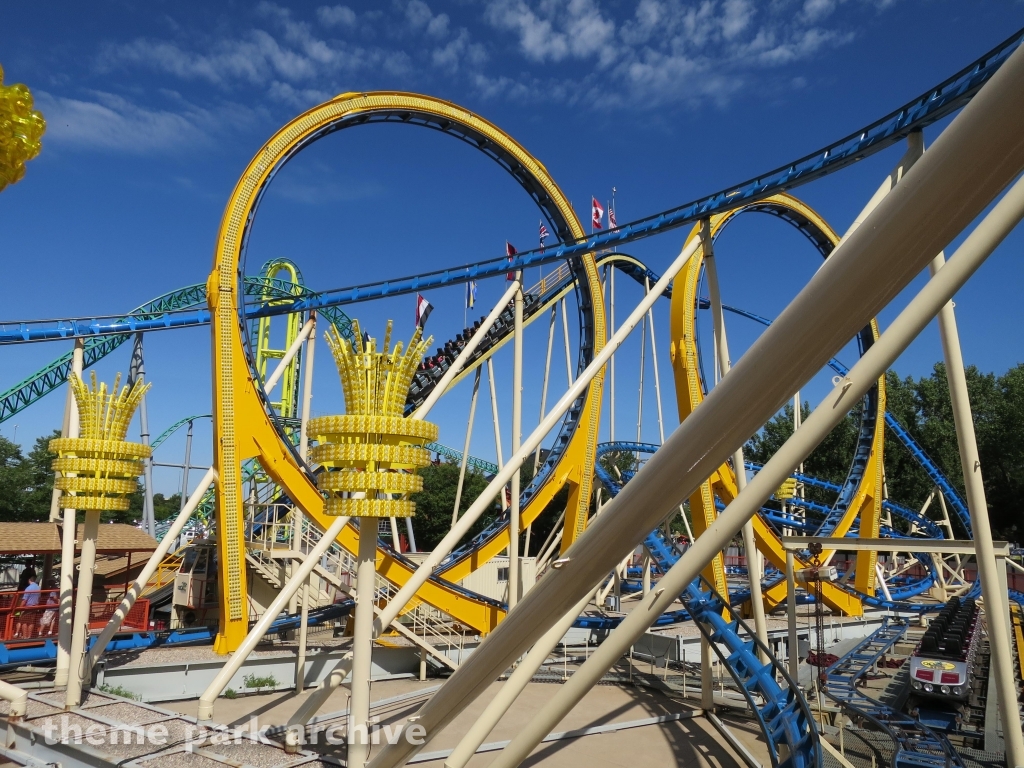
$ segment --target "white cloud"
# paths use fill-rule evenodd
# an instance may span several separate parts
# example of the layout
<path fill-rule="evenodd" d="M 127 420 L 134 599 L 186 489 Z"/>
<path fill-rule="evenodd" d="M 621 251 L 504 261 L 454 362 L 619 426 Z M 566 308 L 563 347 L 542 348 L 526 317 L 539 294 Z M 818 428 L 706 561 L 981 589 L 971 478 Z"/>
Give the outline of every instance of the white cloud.
<path fill-rule="evenodd" d="M 805 0 L 802 10 L 803 17 L 810 23 L 815 23 L 831 15 L 835 9 L 837 4 L 837 0 Z"/>
<path fill-rule="evenodd" d="M 296 88 L 288 83 L 274 80 L 267 88 L 268 95 L 275 100 L 292 106 L 301 110 L 305 110 L 329 100 L 336 94 L 326 90 L 315 88 Z"/>
<path fill-rule="evenodd" d="M 488 5 L 485 17 L 492 25 L 500 29 L 518 32 L 519 44 L 523 53 L 527 58 L 537 62 L 543 62 L 548 59 L 558 62 L 568 56 L 569 48 L 565 34 L 554 31 L 552 21 L 538 17 L 523 0 L 496 0 Z"/>
<path fill-rule="evenodd" d="M 350 28 L 355 26 L 357 21 L 356 13 L 349 7 L 342 5 L 334 6 L 322 6 L 317 9 L 317 16 L 322 25 L 326 27 L 346 27 Z"/>
<path fill-rule="evenodd" d="M 810 17 L 825 19 L 839 0 L 804 0 L 795 10 L 786 2 L 756 4 L 751 0 L 638 0 L 630 17 L 617 22 L 603 12 L 596 0 L 542 0 L 532 4 L 524 0 L 492 0 L 485 12 L 485 19 L 497 29 L 516 32 L 518 48 L 530 62 L 569 65 L 577 73 L 564 79 L 567 89 L 583 95 L 583 103 L 606 108 L 626 105 L 650 108 L 671 104 L 695 105 L 703 101 L 722 104 L 759 79 L 758 71 L 804 61 L 851 40 L 852 33 L 811 23 Z M 583 70 L 574 61 L 588 61 L 594 64 Z"/>
<path fill-rule="evenodd" d="M 197 30 L 172 31 L 170 39 L 138 39 L 107 45 L 96 58 L 99 72 L 156 72 L 190 82 L 208 84 L 219 90 L 208 113 L 171 98 L 156 109 L 106 94 L 83 99 L 50 96 L 58 114 L 76 114 L 81 133 L 65 129 L 62 142 L 111 147 L 118 143 L 102 136 L 146 133 L 129 142 L 135 152 L 173 146 L 180 135 L 199 141 L 216 130 L 214 118 L 229 100 L 265 100 L 304 110 L 344 90 L 384 87 L 434 92 L 462 85 L 483 99 L 504 99 L 524 104 L 543 102 L 598 109 L 682 107 L 695 108 L 704 103 L 721 104 L 766 82 L 766 70 L 790 67 L 774 83 L 806 88 L 806 74 L 792 65 L 816 59 L 853 38 L 850 20 L 855 9 L 883 12 L 894 0 L 635 0 L 628 8 L 608 0 L 488 0 L 483 7 L 460 5 L 460 14 L 435 12 L 427 0 L 396 0 L 359 15 L 347 5 L 323 5 L 305 14 L 265 0 L 255 7 L 252 27 L 216 40 Z"/>
<path fill-rule="evenodd" d="M 459 33 L 445 45 L 434 49 L 431 56 L 432 62 L 435 66 L 451 74 L 456 73 L 463 61 L 474 67 L 480 67 L 487 59 L 486 51 L 482 45 L 471 43 L 468 31 L 464 29 L 460 29 Z"/>
<path fill-rule="evenodd" d="M 220 85 L 239 80 L 255 84 L 265 82 L 272 75 L 294 80 L 313 75 L 314 64 L 306 57 L 295 51 L 284 48 L 267 31 L 253 30 L 240 39 L 219 41 L 208 54 L 185 50 L 173 43 L 154 41 L 141 38 L 126 44 L 108 47 L 101 56 L 101 64 L 107 67 L 118 65 L 145 66 L 172 74 L 185 79 L 197 79 Z"/>
<path fill-rule="evenodd" d="M 412 28 L 419 31 L 424 31 L 430 36 L 436 38 L 444 38 L 448 33 L 450 19 L 448 15 L 443 13 L 434 16 L 428 4 L 420 0 L 410 0 L 405 11 L 406 19 Z"/>
<path fill-rule="evenodd" d="M 141 107 L 119 96 L 104 92 L 93 92 L 89 100 L 60 97 L 41 90 L 36 96 L 36 106 L 44 115 L 47 121 L 46 140 L 61 146 L 108 150 L 138 154 L 172 150 L 187 146 L 204 145 L 210 142 L 210 136 L 205 127 L 217 122 L 210 113 L 191 106 L 179 111 L 160 110 Z"/>

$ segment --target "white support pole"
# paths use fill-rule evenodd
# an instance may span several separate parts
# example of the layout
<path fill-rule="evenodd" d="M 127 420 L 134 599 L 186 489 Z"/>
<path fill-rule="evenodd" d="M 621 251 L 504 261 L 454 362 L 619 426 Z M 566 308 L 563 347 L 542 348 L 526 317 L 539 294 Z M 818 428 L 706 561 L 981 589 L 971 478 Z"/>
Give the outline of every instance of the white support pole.
<path fill-rule="evenodd" d="M 312 312 L 302 330 L 308 329 L 305 342 L 306 348 L 303 362 L 302 391 L 302 400 L 300 414 L 300 429 L 299 452 L 302 462 L 308 462 L 309 447 L 308 423 L 310 419 L 314 368 L 316 328 L 316 314 Z M 307 652 L 309 599 L 311 576 L 302 584 L 300 606 L 300 621 L 295 671 L 295 693 L 302 693 L 305 686 L 306 658 Z M 294 528 L 293 548 L 302 551 L 303 511 L 295 506 L 292 511 Z M 393 533 L 393 540 L 396 550 L 400 550 L 397 533 Z M 394 518 L 391 523 L 394 529 Z"/>
<path fill-rule="evenodd" d="M 80 552 L 79 573 L 74 615 L 68 679 L 66 691 L 65 704 L 68 709 L 78 707 L 81 703 L 83 686 L 87 685 L 85 655 L 86 645 L 89 634 L 89 623 L 96 558 L 96 547 L 101 511 L 86 509 Z"/>
<path fill-rule="evenodd" d="M 352 670 L 351 693 L 347 728 L 348 736 L 347 768 L 363 768 L 369 754 L 369 733 L 371 658 L 373 641 L 374 599 L 376 574 L 375 565 L 377 534 L 377 518 L 359 518 L 359 539 L 357 564 L 356 599 L 352 648 Z"/>
<path fill-rule="evenodd" d="M 54 683 L 56 687 L 62 687 L 67 685 L 69 674 L 70 655 L 72 640 L 74 572 L 74 557 L 77 532 L 76 510 L 72 508 L 64 508 L 63 515 L 61 568 L 60 573 L 60 598 L 58 642 L 55 677 Z M 76 438 L 80 436 L 80 416 L 69 385 L 69 394 L 71 405 L 68 415 L 67 437 Z M 71 373 L 81 379 L 84 363 L 84 339 L 76 339 L 72 360 Z"/>
<path fill-rule="evenodd" d="M 410 552 L 414 553 L 418 552 L 411 517 L 406 517 L 405 520 Z"/>
<path fill-rule="evenodd" d="M 1024 739 L 1020 725 L 1019 707 L 1014 677 L 1013 654 L 1009 639 L 1011 630 L 1007 593 L 1001 590 L 1000 571 L 993 548 L 991 527 L 966 378 L 953 301 L 944 304 L 938 315 L 940 333 L 946 366 L 946 373 L 959 449 L 965 488 L 976 550 L 976 559 L 988 626 L 996 688 L 1002 720 L 1007 766 L 1024 766 Z M 933 279 L 945 269 L 945 256 L 941 253 L 929 264 Z"/>
<path fill-rule="evenodd" d="M 944 304 L 988 256 L 1024 214 L 1024 181 L 1018 182 L 961 246 L 956 256 L 925 287 L 819 405 L 797 433 L 791 436 L 739 495 L 659 582 L 659 590 L 642 600 L 597 649 L 588 661 L 568 680 L 492 762 L 490 768 L 515 768 L 564 716 L 670 605 L 713 557 L 725 547 L 745 520 L 751 519 L 787 476 L 829 433 L 939 311 Z M 430 701 L 419 711 L 421 724 L 429 715 Z M 379 760 L 375 768 L 389 765 L 389 761 Z M 497 631 L 488 638 L 491 643 L 497 636 Z M 469 663 L 459 671 L 465 675 Z"/>
<path fill-rule="evenodd" d="M 304 583 L 329 547 L 333 544 L 343 528 L 349 521 L 350 517 L 340 516 L 334 520 L 317 543 L 301 563 L 256 624 L 249 632 L 239 647 L 230 657 L 200 698 L 198 707 L 197 718 L 202 721 L 212 720 L 215 700 L 221 694 L 232 678 L 267 632 L 298 588 Z"/>
<path fill-rule="evenodd" d="M 304 357 L 304 364 L 302 394 L 302 401 L 300 415 L 300 433 L 299 454 L 304 462 L 308 461 L 308 446 L 309 442 L 308 429 L 308 422 L 310 417 L 313 385 L 316 327 L 316 314 L 311 314 L 309 321 L 312 325 L 309 331 L 306 343 L 306 349 Z"/>
<path fill-rule="evenodd" d="M 1024 102 L 1018 98 L 1024 83 L 1024 51 L 1016 50 L 953 120 L 932 148 L 844 245 L 836 249 L 786 309 L 741 358 L 736 367 L 645 464 L 640 482 L 629 482 L 609 505 L 617 510 L 602 514 L 560 559 L 560 567 L 549 572 L 417 714 L 429 738 L 439 732 L 566 611 L 633 546 L 766 421 L 866 323 L 905 288 L 936 254 L 979 215 L 1024 166 Z M 748 519 L 724 513 L 681 559 L 696 574 Z M 387 745 L 372 761 L 372 768 L 391 768 L 407 760 L 417 746 L 403 742 Z M 478 500 L 482 509 L 534 446 L 529 439 Z M 403 606 L 421 584 L 418 571 L 392 602 Z M 421 567 L 424 581 L 448 548 L 439 547 Z M 603 365 L 620 340 L 619 332 L 591 364 Z M 783 456 L 780 482 L 804 456 Z M 459 522 L 470 526 L 475 519 L 473 507 Z M 835 416 L 837 422 L 850 407 L 844 402 Z M 665 273 L 671 280 L 682 264 L 675 264 Z M 878 341 L 861 361 L 874 359 Z M 875 379 L 862 381 L 859 397 Z M 659 294 L 666 287 L 659 282 L 651 294 Z M 794 438 L 808 431 L 809 419 Z M 778 483 L 763 492 L 767 500 Z"/>
<path fill-rule="evenodd" d="M 444 763 L 445 768 L 463 768 L 525 688 L 594 596 L 593 590 L 541 637 L 505 682 Z"/>
<path fill-rule="evenodd" d="M 788 663 L 790 676 L 799 685 L 799 649 L 797 629 L 796 593 L 795 572 L 795 557 L 792 551 L 786 550 L 787 607 L 788 653 Z"/>
<path fill-rule="evenodd" d="M 201 501 L 207 489 L 216 480 L 216 470 L 212 467 L 207 470 L 196 489 L 179 513 L 139 574 L 129 587 L 113 615 L 89 651 L 85 669 L 87 678 L 96 663 L 101 657 L 113 636 L 119 631 L 124 620 L 167 554 Z"/>
<path fill-rule="evenodd" d="M 486 336 L 489 330 L 497 319 L 512 300 L 515 294 L 521 287 L 521 282 L 517 280 L 512 282 L 473 335 L 468 341 L 430 393 L 422 405 L 412 414 L 412 418 L 424 419 L 437 401 L 444 393 Z"/>
<path fill-rule="evenodd" d="M 644 377 L 646 361 L 646 343 L 647 321 L 650 310 L 647 315 L 645 315 L 641 323 L 640 344 L 640 362 L 638 382 L 638 401 L 636 441 L 638 443 L 642 442 L 642 430 L 644 387 Z M 639 461 L 639 452 L 636 456 L 637 463 Z"/>
<path fill-rule="evenodd" d="M 514 345 L 512 423 L 511 448 L 513 455 L 519 450 L 522 434 L 522 377 L 523 355 L 523 294 L 520 289 L 515 295 L 514 306 Z M 509 579 L 508 610 L 513 610 L 520 599 L 521 593 L 519 550 L 520 546 L 520 481 L 521 471 L 516 471 L 511 478 L 511 503 L 509 513 Z M 522 273 L 518 272 L 517 279 L 521 283 Z"/>
<path fill-rule="evenodd" d="M 304 325 L 264 384 L 264 391 L 268 397 L 279 382 L 288 366 L 298 353 L 306 339 L 315 329 L 315 315 L 311 315 Z"/>
<path fill-rule="evenodd" d="M 179 511 L 185 507 L 188 499 L 188 487 L 189 475 L 192 468 L 190 463 L 191 459 L 191 450 L 194 422 L 189 420 L 186 436 L 181 488 L 179 493 L 180 501 Z"/>
<path fill-rule="evenodd" d="M 659 439 L 659 445 L 663 443 L 665 439 L 663 416 L 663 409 L 661 399 L 660 381 L 653 312 L 653 305 L 648 311 L 647 320 L 650 331 L 651 350 L 654 378 L 658 419 Z M 645 294 L 650 293 L 650 286 L 649 277 L 645 276 Z"/>
<path fill-rule="evenodd" d="M 61 432 L 61 438 L 68 438 L 72 412 L 78 413 L 72 389 L 68 385 L 67 390 Z M 62 519 L 60 500 L 61 492 L 54 482 L 54 487 L 52 491 L 49 519 L 51 523 L 61 523 Z M 84 339 L 75 339 L 71 360 L 70 371 L 74 371 L 75 351 L 84 343 Z M 55 478 L 61 477 L 60 473 L 56 472 Z"/>
<path fill-rule="evenodd" d="M 308 576 L 301 589 L 302 591 L 298 649 L 296 658 L 295 679 L 295 687 L 296 693 L 302 693 L 305 687 L 308 628 L 309 598 L 311 576 Z"/>
<path fill-rule="evenodd" d="M 492 423 L 495 441 L 496 461 L 499 471 L 504 467 L 499 415 L 496 394 L 495 380 L 493 368 L 493 359 L 488 357 L 487 362 L 490 400 L 492 415 Z M 503 488 L 500 495 L 500 503 L 503 511 L 507 509 L 508 502 Z"/>
<path fill-rule="evenodd" d="M 460 464 L 460 470 L 452 516 L 452 526 L 457 522 L 467 467 L 478 396 L 482 370 L 478 365 L 475 374 L 463 452 Z"/>
<path fill-rule="evenodd" d="M 538 421 L 543 420 L 546 408 L 551 361 L 557 310 L 555 306 L 552 306 L 549 327 L 544 371 L 541 398 L 540 410 Z M 535 452 L 534 465 L 534 476 L 536 476 L 540 462 L 540 448 Z"/>
<path fill-rule="evenodd" d="M 565 359 L 567 378 L 567 386 L 571 385 L 574 380 L 572 368 L 571 351 L 568 323 L 565 298 L 563 297 L 560 301 Z"/>
<path fill-rule="evenodd" d="M 537 557 L 538 573 L 541 564 L 548 556 L 550 553 L 549 549 L 553 549 L 555 539 L 559 528 L 563 523 L 565 515 L 565 509 L 560 514 L 539 550 L 538 559 Z"/>
<path fill-rule="evenodd" d="M 615 358 L 614 354 L 610 356 L 609 375 L 609 406 L 610 410 L 609 429 L 609 442 L 615 442 L 615 405 L 616 395 Z M 609 264 L 609 328 L 608 332 L 611 336 L 615 330 L 615 275 L 616 271 L 613 264 Z"/>
<path fill-rule="evenodd" d="M 151 536 L 155 536 L 155 519 L 153 499 L 152 464 L 152 456 L 148 456 L 143 459 L 144 469 L 144 497 L 142 523 L 142 528 Z M 145 375 L 143 345 L 143 335 L 140 331 L 134 335 L 133 350 L 130 365 L 128 385 L 132 386 L 137 381 L 145 381 Z M 139 404 L 140 434 L 142 444 L 147 446 L 151 443 L 148 422 L 147 398 L 144 393 Z"/>
<path fill-rule="evenodd" d="M 710 232 L 710 222 L 705 218 L 701 223 L 700 237 L 704 248 L 704 266 L 714 323 L 714 331 L 719 369 L 723 379 L 732 368 L 728 344 L 713 242 Z M 751 606 L 756 634 L 764 647 L 768 647 L 768 633 L 761 588 L 761 577 L 758 552 L 752 522 L 748 521 L 742 528 L 742 534 L 747 563 L 748 579 L 751 595 Z M 742 491 L 746 484 L 746 472 L 742 446 L 733 453 L 733 466 L 738 490 Z M 766 661 L 764 653 L 759 646 L 758 655 L 762 662 Z"/>

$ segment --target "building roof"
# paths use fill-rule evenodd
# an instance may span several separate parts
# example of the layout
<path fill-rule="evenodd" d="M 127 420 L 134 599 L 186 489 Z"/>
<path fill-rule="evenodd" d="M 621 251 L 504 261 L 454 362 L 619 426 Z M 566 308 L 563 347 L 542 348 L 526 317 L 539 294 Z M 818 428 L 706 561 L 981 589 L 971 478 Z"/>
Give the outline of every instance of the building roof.
<path fill-rule="evenodd" d="M 0 554 L 61 554 L 61 527 L 54 523 L 0 523 Z M 157 541 L 139 528 L 126 524 L 109 523 L 99 525 L 97 541 L 97 553 L 151 552 L 157 548 Z M 84 525 L 78 524 L 76 536 L 76 550 L 80 549 L 80 543 L 84 536 Z"/>

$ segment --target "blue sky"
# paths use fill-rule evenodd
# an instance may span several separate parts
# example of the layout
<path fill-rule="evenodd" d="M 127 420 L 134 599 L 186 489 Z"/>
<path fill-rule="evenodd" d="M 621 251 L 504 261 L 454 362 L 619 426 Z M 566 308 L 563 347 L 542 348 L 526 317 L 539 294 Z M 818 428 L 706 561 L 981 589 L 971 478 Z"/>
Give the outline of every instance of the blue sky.
<path fill-rule="evenodd" d="M 927 0 L 742 0 L 607 2 L 568 0 L 428 3 L 406 0 L 365 5 L 202 3 L 17 4 L 5 10 L 0 52 L 7 81 L 28 84 L 49 124 L 42 153 L 21 182 L 0 194 L 4 280 L 0 282 L 0 320 L 122 312 L 169 290 L 206 280 L 220 214 L 237 177 L 262 143 L 288 119 L 339 92 L 383 89 L 420 91 L 458 102 L 503 127 L 541 159 L 578 208 L 585 212 L 591 194 L 606 200 L 616 186 L 620 223 L 662 210 L 780 165 L 859 128 L 937 83 L 1024 25 L 1024 3 Z M 499 256 L 507 239 L 525 249 L 535 245 L 538 213 L 522 190 L 491 161 L 444 136 L 403 126 L 376 126 L 334 134 L 303 152 L 274 180 L 256 220 L 246 269 L 254 273 L 265 259 L 285 255 L 299 263 L 307 283 L 319 290 Z M 820 258 L 793 230 L 767 216 L 739 218 L 719 242 L 724 301 L 774 318 L 811 275 Z M 1013 235 L 957 299 L 965 357 L 983 369 L 1001 372 L 1020 361 L 1021 235 Z M 154 434 L 183 416 L 210 412 L 209 330 L 153 333 L 147 341 L 151 423 Z M 796 192 L 842 232 L 903 150 L 895 148 Z M 617 437 L 635 436 L 640 349 L 634 341 L 618 357 Z M 0 349 L 0 388 L 6 389 L 68 348 L 65 342 Z M 26 442 L 60 424 L 63 396 L 54 394 L 0 426 L 0 434 Z M 546 328 L 539 324 L 528 332 L 524 430 L 537 419 Z M 462 385 L 434 411 L 445 443 L 462 446 L 468 405 L 468 386 Z M 428 330 L 446 339 L 462 328 L 462 289 L 429 293 L 436 308 Z M 411 332 L 413 299 L 408 297 L 351 308 L 373 330 L 391 316 L 402 333 Z M 922 375 L 942 355 L 931 327 L 896 365 L 900 373 Z M 677 254 L 685 232 L 674 232 L 629 247 L 658 272 Z M 667 356 L 667 305 L 655 314 L 667 432 L 676 425 Z M 341 411 L 337 379 L 321 346 L 315 388 L 317 412 Z M 504 353 L 496 361 L 505 453 L 509 451 L 510 358 Z M 481 397 L 472 452 L 494 457 L 488 401 Z M 649 357 L 642 437 L 658 440 Z M 730 319 L 734 361 L 760 330 Z M 126 348 L 98 366 L 106 379 L 128 366 Z M 199 426 L 193 459 L 209 462 L 209 428 Z M 497 281 L 480 286 L 481 306 L 495 299 L 505 287 Z M 622 280 L 619 316 L 641 296 Z M 549 404 L 565 386 L 564 364 L 554 367 Z M 161 470 L 156 490 L 174 491 L 176 470 Z M 804 392 L 815 402 L 830 377 L 823 373 Z M 163 461 L 180 461 L 182 441 L 170 440 Z"/>

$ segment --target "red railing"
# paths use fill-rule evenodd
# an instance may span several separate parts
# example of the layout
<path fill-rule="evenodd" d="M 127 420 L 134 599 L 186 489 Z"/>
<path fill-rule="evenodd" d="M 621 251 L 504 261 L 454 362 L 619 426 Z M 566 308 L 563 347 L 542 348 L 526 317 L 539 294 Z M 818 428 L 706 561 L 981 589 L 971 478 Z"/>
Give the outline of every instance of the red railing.
<path fill-rule="evenodd" d="M 49 603 L 50 595 L 57 596 L 57 590 L 42 591 L 39 603 L 31 606 L 21 605 L 22 600 L 9 597 L 26 593 L 0 593 L 0 642 L 56 638 L 59 630 L 58 621 L 59 606 L 58 602 Z M 123 630 L 148 630 L 149 604 L 148 599 L 140 598 L 135 603 L 122 624 Z M 102 630 L 118 608 L 119 602 L 102 602 L 91 604 L 89 625 L 91 630 Z M 29 595 L 41 594 L 30 591 Z"/>
<path fill-rule="evenodd" d="M 0 615 L 6 614 L 15 608 L 30 601 L 33 605 L 42 605 L 47 603 L 52 595 L 59 602 L 59 590 L 53 589 L 51 590 L 21 591 L 6 591 L 0 592 Z"/>

